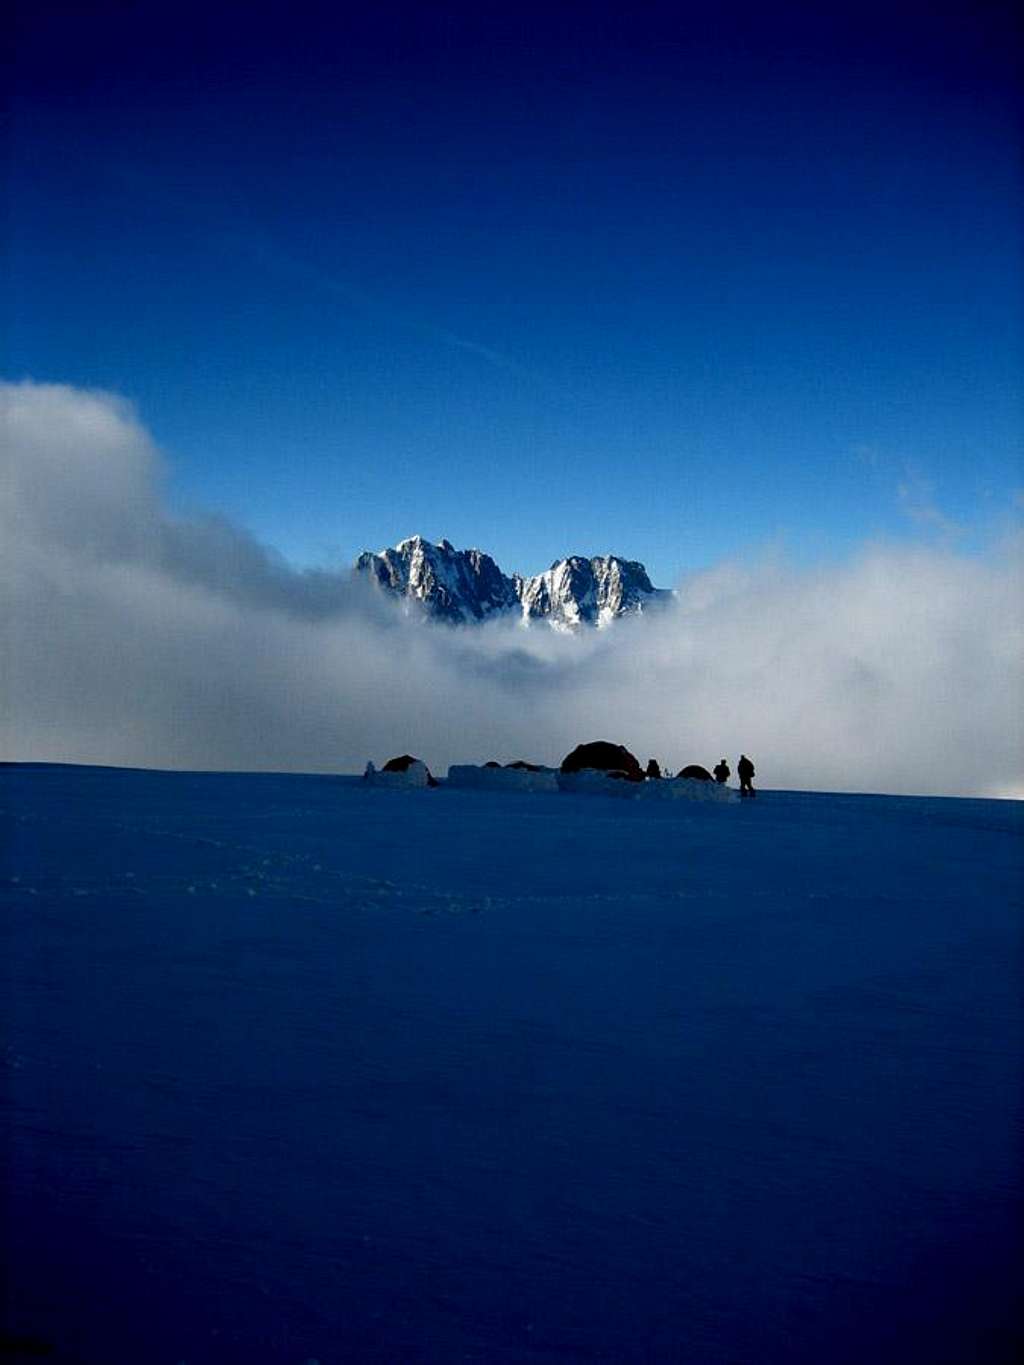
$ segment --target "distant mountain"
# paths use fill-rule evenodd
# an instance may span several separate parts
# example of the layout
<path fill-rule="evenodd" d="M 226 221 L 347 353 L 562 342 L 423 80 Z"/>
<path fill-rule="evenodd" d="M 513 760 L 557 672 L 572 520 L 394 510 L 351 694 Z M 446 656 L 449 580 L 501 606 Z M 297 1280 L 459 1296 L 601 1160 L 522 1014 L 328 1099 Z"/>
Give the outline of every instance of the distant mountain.
<path fill-rule="evenodd" d="M 547 571 L 529 578 L 515 580 L 524 618 L 545 618 L 553 625 L 574 626 L 582 624 L 602 626 L 623 615 L 641 613 L 653 605 L 660 605 L 674 596 L 670 590 L 653 588 L 643 564 L 614 556 L 587 558 L 572 556 L 554 563 Z"/>
<path fill-rule="evenodd" d="M 365 552 L 356 560 L 356 572 L 368 574 L 379 587 L 395 596 L 418 602 L 428 615 L 455 624 L 481 622 L 509 612 L 528 619 L 542 619 L 561 629 L 585 625 L 603 626 L 621 615 L 640 613 L 673 597 L 671 591 L 654 588 L 642 564 L 614 556 L 587 558 L 572 556 L 555 562 L 546 572 L 530 577 L 506 576 L 491 557 L 477 549 L 457 550 L 444 538 L 437 545 L 416 535 L 378 553 Z"/>

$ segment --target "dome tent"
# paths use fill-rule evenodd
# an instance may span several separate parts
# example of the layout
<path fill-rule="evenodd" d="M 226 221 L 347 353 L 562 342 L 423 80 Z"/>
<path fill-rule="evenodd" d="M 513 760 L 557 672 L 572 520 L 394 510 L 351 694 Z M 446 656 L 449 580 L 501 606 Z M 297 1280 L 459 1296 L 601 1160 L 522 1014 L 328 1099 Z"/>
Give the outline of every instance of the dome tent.
<path fill-rule="evenodd" d="M 563 759 L 560 770 L 564 775 L 590 769 L 608 773 L 620 774 L 627 780 L 641 783 L 644 779 L 644 773 L 637 758 L 623 746 L 606 741 L 597 741 L 579 745 Z"/>
<path fill-rule="evenodd" d="M 438 783 L 422 760 L 406 754 L 388 760 L 381 771 L 376 770 L 372 762 L 368 763 L 363 776 L 366 781 L 375 785 L 403 787 L 436 787 Z"/>

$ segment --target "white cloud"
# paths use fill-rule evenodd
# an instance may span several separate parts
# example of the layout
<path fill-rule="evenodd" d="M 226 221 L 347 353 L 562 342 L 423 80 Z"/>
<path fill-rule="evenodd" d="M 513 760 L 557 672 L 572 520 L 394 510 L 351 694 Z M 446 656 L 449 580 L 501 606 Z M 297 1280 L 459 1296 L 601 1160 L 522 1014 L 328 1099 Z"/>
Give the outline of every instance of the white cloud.
<path fill-rule="evenodd" d="M 677 608 L 576 637 L 504 623 L 457 631 L 411 623 L 346 572 L 299 573 L 245 533 L 218 519 L 184 521 L 170 516 L 161 500 L 161 457 L 129 408 L 109 395 L 28 383 L 0 387 L 5 447 L 0 519 L 4 651 L 0 748 L 5 758 L 183 767 L 359 771 L 366 760 L 409 750 L 442 772 L 449 762 L 521 757 L 555 762 L 578 741 L 605 736 L 674 767 L 750 752 L 765 786 L 960 794 L 1024 795 L 1020 544 L 1009 543 L 983 560 L 940 547 L 874 545 L 842 565 L 807 571 L 779 563 L 723 565 L 683 583 Z"/>

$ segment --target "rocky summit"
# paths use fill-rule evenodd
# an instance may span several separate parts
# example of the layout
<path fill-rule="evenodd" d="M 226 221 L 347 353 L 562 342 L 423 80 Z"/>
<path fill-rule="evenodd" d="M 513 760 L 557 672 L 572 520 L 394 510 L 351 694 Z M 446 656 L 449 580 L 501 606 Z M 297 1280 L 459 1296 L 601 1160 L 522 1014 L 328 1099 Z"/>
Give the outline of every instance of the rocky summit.
<path fill-rule="evenodd" d="M 623 615 L 640 613 L 673 597 L 670 590 L 653 588 L 643 564 L 613 556 L 588 558 L 574 555 L 557 561 L 547 570 L 534 576 L 506 575 L 490 556 L 477 549 L 457 550 L 446 538 L 435 544 L 418 535 L 400 542 L 396 547 L 359 555 L 355 571 L 366 574 L 383 590 L 417 604 L 430 616 L 455 624 L 482 622 L 502 614 L 517 614 L 525 620 L 544 620 L 556 628 L 569 629 L 580 626 L 603 626 Z"/>

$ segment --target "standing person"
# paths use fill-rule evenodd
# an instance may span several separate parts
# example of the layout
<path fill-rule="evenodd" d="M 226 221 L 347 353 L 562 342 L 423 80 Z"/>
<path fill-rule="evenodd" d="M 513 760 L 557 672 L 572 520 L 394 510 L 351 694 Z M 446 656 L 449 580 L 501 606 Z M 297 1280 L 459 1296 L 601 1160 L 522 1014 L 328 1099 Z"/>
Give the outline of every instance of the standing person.
<path fill-rule="evenodd" d="M 722 758 L 713 770 L 713 775 L 717 784 L 725 784 L 731 774 L 730 769 L 725 758 Z"/>
<path fill-rule="evenodd" d="M 752 786 L 752 780 L 755 773 L 754 765 L 745 754 L 741 754 L 736 768 L 740 783 L 740 795 L 755 797 L 755 792 Z"/>

